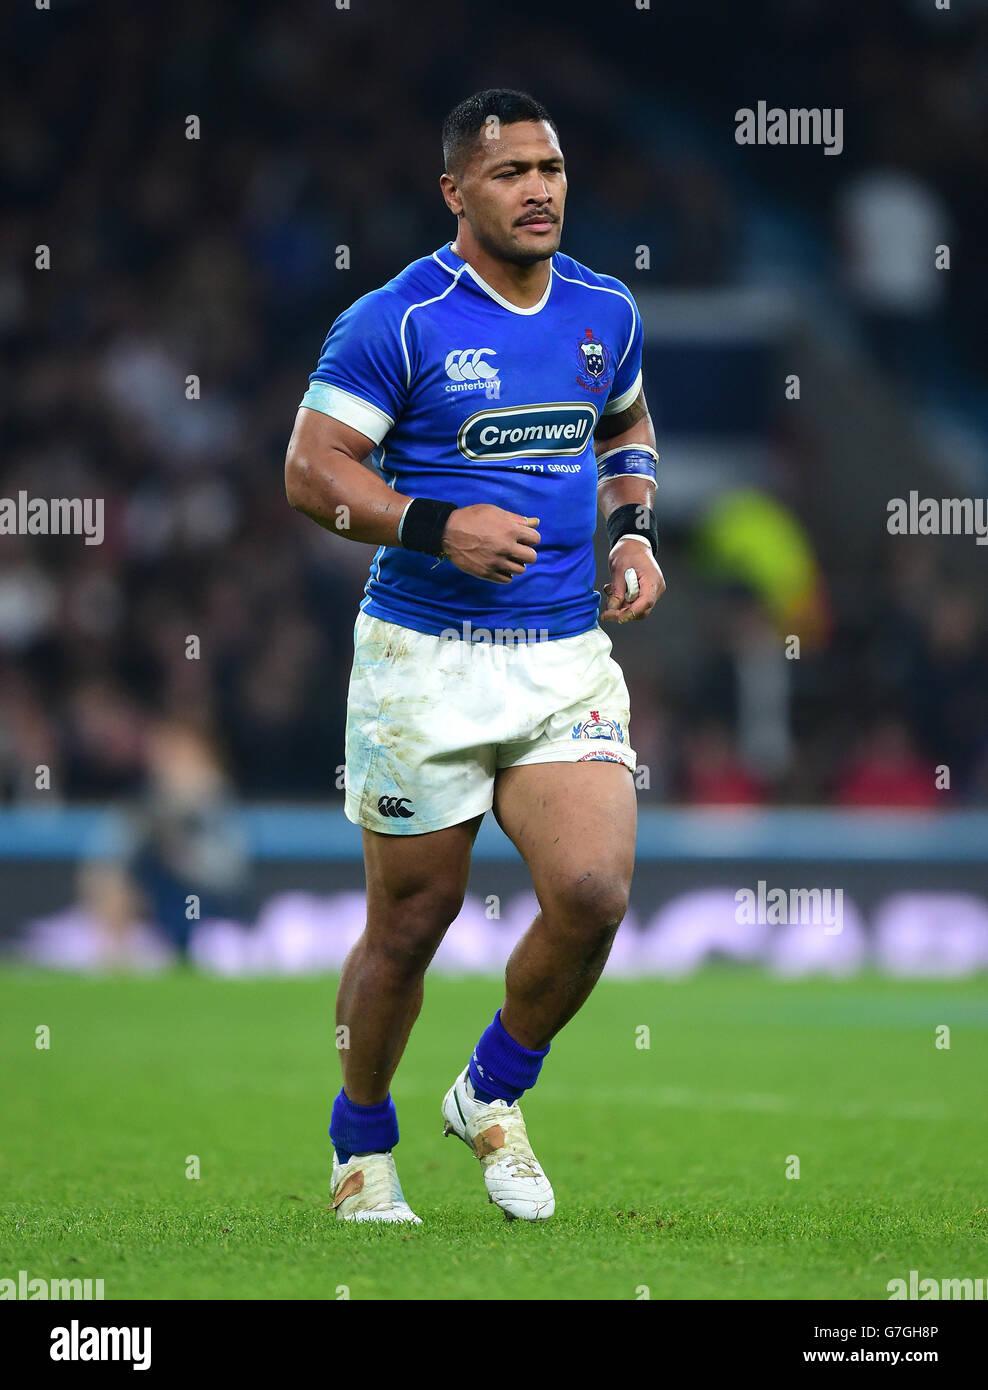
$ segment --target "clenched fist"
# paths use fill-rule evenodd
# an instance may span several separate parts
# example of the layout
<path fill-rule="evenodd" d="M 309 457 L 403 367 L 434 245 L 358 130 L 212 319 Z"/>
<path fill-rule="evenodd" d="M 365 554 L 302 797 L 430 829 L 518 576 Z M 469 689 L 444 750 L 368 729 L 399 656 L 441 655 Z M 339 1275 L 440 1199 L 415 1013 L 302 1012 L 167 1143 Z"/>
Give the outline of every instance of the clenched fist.
<path fill-rule="evenodd" d="M 536 547 L 542 538 L 535 528 L 540 518 L 526 518 L 491 504 L 477 504 L 457 509 L 451 514 L 444 530 L 442 543 L 444 555 L 459 569 L 476 577 L 504 585 L 537 560 Z"/>

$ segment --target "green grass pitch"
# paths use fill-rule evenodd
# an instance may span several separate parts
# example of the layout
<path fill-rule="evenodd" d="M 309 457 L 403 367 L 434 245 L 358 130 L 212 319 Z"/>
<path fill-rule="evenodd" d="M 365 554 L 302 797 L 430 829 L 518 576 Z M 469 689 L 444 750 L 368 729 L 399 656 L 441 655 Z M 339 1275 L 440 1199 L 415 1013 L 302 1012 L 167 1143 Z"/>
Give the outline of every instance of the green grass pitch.
<path fill-rule="evenodd" d="M 106 1298 L 361 1299 L 885 1299 L 890 1278 L 988 1276 L 988 1198 L 985 1181 L 988 1026 L 984 982 L 897 982 L 870 977 L 783 983 L 757 971 L 718 969 L 679 982 L 605 980 L 554 1045 L 538 1086 L 524 1101 L 530 1137 L 557 1191 L 557 1213 L 548 1223 L 509 1223 L 486 1199 L 479 1166 L 459 1140 L 441 1138 L 440 1100 L 501 999 L 497 980 L 429 978 L 423 1010 L 393 1088 L 403 1134 L 395 1155 L 406 1196 L 425 1223 L 416 1229 L 339 1224 L 328 1210 L 330 1158 L 326 1127 L 339 1076 L 332 1026 L 334 983 L 330 978 L 218 980 L 178 971 L 155 979 L 86 979 L 16 970 L 0 973 L 0 1276 L 103 1278 Z M 935 1047 L 937 1025 L 950 1027 L 950 1050 Z M 39 1026 L 50 1028 L 50 1049 L 35 1046 Z M 199 1159 L 199 1179 L 186 1177 L 188 1156 Z M 799 1159 L 799 1179 L 785 1176 L 791 1155 Z"/>

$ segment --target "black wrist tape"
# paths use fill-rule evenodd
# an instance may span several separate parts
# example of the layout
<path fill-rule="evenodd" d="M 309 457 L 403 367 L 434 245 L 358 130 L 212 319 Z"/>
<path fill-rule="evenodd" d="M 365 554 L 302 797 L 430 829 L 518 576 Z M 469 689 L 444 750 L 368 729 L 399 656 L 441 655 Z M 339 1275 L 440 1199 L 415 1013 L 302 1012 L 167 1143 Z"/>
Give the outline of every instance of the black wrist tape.
<path fill-rule="evenodd" d="M 623 535 L 631 535 L 648 539 L 653 555 L 657 557 L 658 548 L 657 521 L 654 511 L 643 504 L 631 504 L 619 506 L 605 520 L 611 549 Z"/>
<path fill-rule="evenodd" d="M 457 508 L 457 504 L 426 498 L 414 498 L 407 507 L 399 527 L 399 542 L 402 548 L 418 551 L 438 558 L 443 555 L 442 542 L 443 533 L 449 517 Z"/>

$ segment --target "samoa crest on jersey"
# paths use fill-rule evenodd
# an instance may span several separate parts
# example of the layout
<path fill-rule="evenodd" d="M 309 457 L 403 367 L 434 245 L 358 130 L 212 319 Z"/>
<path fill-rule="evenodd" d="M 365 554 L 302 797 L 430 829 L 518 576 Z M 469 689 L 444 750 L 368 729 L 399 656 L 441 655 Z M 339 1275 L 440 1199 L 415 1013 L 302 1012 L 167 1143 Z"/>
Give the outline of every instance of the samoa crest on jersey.
<path fill-rule="evenodd" d="M 586 389 L 595 393 L 601 393 L 609 390 L 614 376 L 614 369 L 610 353 L 605 343 L 595 337 L 592 330 L 587 328 L 583 339 L 578 343 L 578 380 Z"/>

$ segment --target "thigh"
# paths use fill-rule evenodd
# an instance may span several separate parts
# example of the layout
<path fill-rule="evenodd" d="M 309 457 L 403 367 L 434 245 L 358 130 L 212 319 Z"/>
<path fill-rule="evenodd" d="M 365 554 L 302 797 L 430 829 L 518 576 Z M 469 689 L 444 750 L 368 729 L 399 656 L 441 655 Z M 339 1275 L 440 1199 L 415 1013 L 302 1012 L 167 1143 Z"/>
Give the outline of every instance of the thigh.
<path fill-rule="evenodd" d="M 363 830 L 363 841 L 368 903 L 368 926 L 388 926 L 389 911 L 420 899 L 423 915 L 449 916 L 450 922 L 458 914 L 467 887 L 472 847 L 483 817 L 477 816 L 458 824 L 441 830 L 413 836 L 396 836 Z"/>
<path fill-rule="evenodd" d="M 638 806 L 633 775 L 627 767 L 615 762 L 594 760 L 587 762 L 548 762 L 515 766 L 496 773 L 493 808 L 497 821 L 524 858 L 540 901 L 568 894 L 589 875 L 601 882 L 629 886 L 633 869 Z"/>

